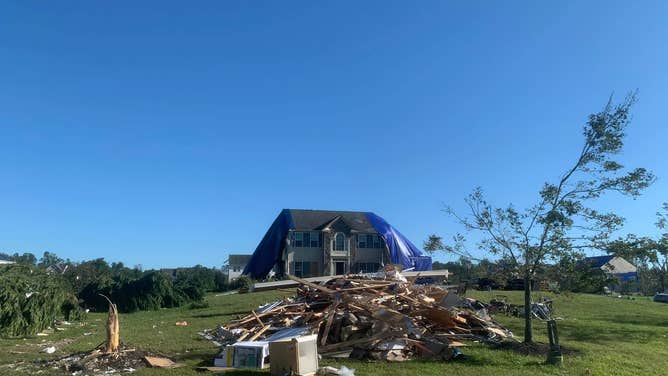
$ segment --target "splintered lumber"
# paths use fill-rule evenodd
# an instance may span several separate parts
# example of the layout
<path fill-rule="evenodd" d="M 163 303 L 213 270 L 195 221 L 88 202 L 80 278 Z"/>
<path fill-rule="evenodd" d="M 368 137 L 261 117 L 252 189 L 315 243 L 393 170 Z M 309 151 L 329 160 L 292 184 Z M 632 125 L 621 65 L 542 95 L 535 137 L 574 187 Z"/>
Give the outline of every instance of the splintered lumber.
<path fill-rule="evenodd" d="M 270 328 L 270 325 L 266 325 L 250 338 L 249 341 L 253 341 L 257 339 L 259 337 L 266 331 Z"/>
<path fill-rule="evenodd" d="M 333 321 L 336 314 L 336 307 L 337 309 L 339 302 L 335 303 L 330 312 L 322 336 L 320 343 L 321 345 L 325 345 L 326 341 L 328 337 L 331 326 Z"/>
<path fill-rule="evenodd" d="M 334 293 L 335 291 L 308 281 L 305 280 L 292 275 L 287 275 L 288 278 L 299 283 L 310 287 L 323 292 L 330 294 Z"/>
<path fill-rule="evenodd" d="M 401 361 L 415 357 L 450 359 L 455 352 L 448 348 L 465 345 L 467 341 L 490 342 L 499 342 L 507 338 L 512 338 L 512 334 L 493 320 L 485 305 L 472 299 L 452 298 L 447 307 L 441 305 L 444 297 L 448 296 L 448 287 L 442 285 L 413 283 L 394 271 L 385 275 L 351 275 L 330 277 L 302 278 L 291 276 L 288 282 L 296 284 L 295 296 L 267 304 L 221 326 L 214 336 L 218 342 L 228 344 L 244 340 L 272 341 L 272 336 L 279 338 L 307 334 L 317 334 L 318 351 L 321 355 L 346 354 L 352 357 Z M 419 272 L 421 277 L 430 277 L 429 272 Z"/>
<path fill-rule="evenodd" d="M 296 287 L 301 283 L 291 279 L 279 281 L 263 282 L 256 283 L 248 290 L 256 292 Z M 419 278 L 427 278 L 448 279 L 451 274 L 446 270 L 430 270 L 432 271 L 409 272 L 403 272 L 400 274 L 409 280 Z M 345 278 L 345 275 L 337 275 L 333 276 L 325 276 L 305 278 L 301 280 L 313 283 L 317 283 L 329 281 L 330 279 Z M 365 274 L 370 281 L 376 273 Z"/>

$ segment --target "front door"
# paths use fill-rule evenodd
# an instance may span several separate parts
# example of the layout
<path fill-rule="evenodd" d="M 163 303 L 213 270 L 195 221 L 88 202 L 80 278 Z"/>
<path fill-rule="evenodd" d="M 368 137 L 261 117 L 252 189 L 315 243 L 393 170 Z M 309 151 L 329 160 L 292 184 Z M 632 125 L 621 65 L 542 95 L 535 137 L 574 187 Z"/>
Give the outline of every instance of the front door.
<path fill-rule="evenodd" d="M 344 261 L 337 261 L 333 264 L 335 264 L 335 275 L 341 275 L 345 274 L 345 269 L 346 262 Z"/>

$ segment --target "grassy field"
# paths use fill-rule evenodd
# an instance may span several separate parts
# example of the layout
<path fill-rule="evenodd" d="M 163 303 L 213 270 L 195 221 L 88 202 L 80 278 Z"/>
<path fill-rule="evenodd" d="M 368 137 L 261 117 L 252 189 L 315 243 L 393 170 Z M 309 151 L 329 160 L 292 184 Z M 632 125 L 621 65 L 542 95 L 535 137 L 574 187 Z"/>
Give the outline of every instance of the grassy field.
<path fill-rule="evenodd" d="M 562 346 L 568 351 L 563 369 L 543 364 L 543 357 L 522 355 L 511 350 L 493 349 L 486 345 L 474 344 L 461 349 L 468 357 L 458 362 L 431 362 L 411 361 L 403 363 L 369 362 L 346 360 L 324 360 L 323 364 L 355 368 L 357 375 L 467 375 L 661 375 L 668 374 L 668 305 L 651 302 L 649 298 L 626 300 L 590 295 L 554 295 L 556 315 L 564 319 L 558 322 Z M 211 307 L 202 309 L 181 308 L 121 315 L 121 337 L 123 342 L 150 352 L 162 353 L 185 363 L 187 367 L 171 370 L 142 369 L 134 375 L 200 375 L 194 369 L 198 366 L 210 366 L 217 349 L 211 342 L 199 338 L 197 332 L 224 322 L 236 314 L 246 314 L 250 309 L 285 295 L 286 293 L 264 292 L 252 294 L 220 296 L 210 295 L 206 298 Z M 28 374 L 33 361 L 57 358 L 74 352 L 92 349 L 104 340 L 105 313 L 92 313 L 84 325 L 73 325 L 61 332 L 56 332 L 46 337 L 0 340 L 0 374 Z M 500 316 L 498 320 L 521 337 L 522 319 Z M 547 342 L 545 324 L 537 321 L 535 326 L 538 342 Z M 494 295 L 482 292 L 472 292 L 469 296 L 487 301 Z M 226 373 L 232 375 L 263 375 L 269 372 L 237 371 Z M 521 303 L 521 292 L 504 292 L 515 303 Z M 52 345 L 58 349 L 54 354 L 39 353 L 42 349 Z M 6 365 L 23 361 L 22 371 L 16 371 Z M 41 368 L 39 374 L 47 375 L 64 373 Z M 176 326 L 175 321 L 187 320 L 189 326 Z"/>

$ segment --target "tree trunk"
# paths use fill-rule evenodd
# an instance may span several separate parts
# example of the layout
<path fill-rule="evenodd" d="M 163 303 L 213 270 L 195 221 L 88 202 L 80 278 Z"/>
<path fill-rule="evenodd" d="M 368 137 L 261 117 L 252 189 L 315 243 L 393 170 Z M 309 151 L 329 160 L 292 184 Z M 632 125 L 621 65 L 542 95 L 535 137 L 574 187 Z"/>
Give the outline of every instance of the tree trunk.
<path fill-rule="evenodd" d="M 119 333 L 119 324 L 117 306 L 111 302 L 109 298 L 101 294 L 99 295 L 103 296 L 108 301 L 109 305 L 108 318 L 106 327 L 107 337 L 105 348 L 106 353 L 116 352 L 118 349 L 120 340 Z"/>
<path fill-rule="evenodd" d="M 527 272 L 524 278 L 524 308 L 525 322 L 524 339 L 524 343 L 532 343 L 533 341 L 532 313 L 531 308 L 531 278 L 530 273 Z"/>

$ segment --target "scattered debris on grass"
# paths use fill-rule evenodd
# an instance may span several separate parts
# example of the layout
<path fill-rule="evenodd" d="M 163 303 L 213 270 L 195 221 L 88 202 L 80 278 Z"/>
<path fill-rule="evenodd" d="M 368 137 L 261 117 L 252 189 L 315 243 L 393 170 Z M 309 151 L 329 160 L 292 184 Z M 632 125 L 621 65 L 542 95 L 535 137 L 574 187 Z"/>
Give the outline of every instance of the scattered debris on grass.
<path fill-rule="evenodd" d="M 322 376 L 355 376 L 355 369 L 350 369 L 344 366 L 337 368 L 329 366 L 324 367 L 320 367 L 317 372 L 317 375 Z"/>
<path fill-rule="evenodd" d="M 506 315 L 517 317 L 524 317 L 524 305 L 507 304 L 507 296 L 503 295 L 498 295 L 493 299 L 491 299 L 488 307 L 490 313 L 502 313 Z M 552 314 L 553 310 L 552 305 L 552 300 L 542 297 L 539 302 L 531 304 L 531 310 L 533 317 L 544 321 L 552 319 Z"/>
<path fill-rule="evenodd" d="M 216 330 L 201 333 L 204 337 L 222 345 L 231 344 L 240 341 L 261 341 L 270 342 L 281 336 L 303 334 L 317 334 L 317 351 L 324 357 L 344 357 L 393 361 L 404 361 L 412 358 L 451 359 L 459 352 L 454 349 L 459 346 L 465 346 L 465 341 L 497 343 L 513 337 L 512 333 L 493 320 L 485 304 L 473 299 L 461 298 L 440 285 L 409 282 L 396 271 L 386 273 L 384 278 L 355 275 L 339 277 L 317 284 L 292 276 L 288 278 L 300 283 L 295 297 L 271 303 L 227 323 Z"/>
<path fill-rule="evenodd" d="M 183 364 L 177 363 L 170 359 L 162 357 L 144 356 L 144 359 L 149 366 L 156 368 L 178 368 L 183 366 Z"/>

